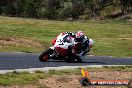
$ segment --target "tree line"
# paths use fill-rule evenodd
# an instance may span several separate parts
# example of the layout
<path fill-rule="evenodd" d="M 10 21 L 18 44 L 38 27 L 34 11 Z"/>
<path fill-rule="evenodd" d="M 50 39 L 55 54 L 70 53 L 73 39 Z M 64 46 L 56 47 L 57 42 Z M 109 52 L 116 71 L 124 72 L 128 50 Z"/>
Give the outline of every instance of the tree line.
<path fill-rule="evenodd" d="M 132 0 L 0 0 L 0 15 L 12 16 L 21 17 L 38 18 L 55 19 L 60 19 L 64 20 L 70 18 L 71 18 L 74 20 L 76 20 L 80 18 L 88 19 L 93 18 L 104 17 L 108 17 L 113 15 L 117 15 L 121 14 L 122 15 L 126 14 L 130 12 L 132 12 Z"/>

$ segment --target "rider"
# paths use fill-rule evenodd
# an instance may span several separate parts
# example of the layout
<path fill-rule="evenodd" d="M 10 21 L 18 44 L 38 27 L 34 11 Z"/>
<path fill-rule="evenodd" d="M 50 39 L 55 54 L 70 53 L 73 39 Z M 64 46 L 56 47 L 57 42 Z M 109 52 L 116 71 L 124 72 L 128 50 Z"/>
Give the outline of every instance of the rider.
<path fill-rule="evenodd" d="M 76 42 L 79 42 L 81 46 L 81 48 L 80 46 L 81 50 L 80 54 L 77 54 L 82 60 L 86 54 L 86 53 L 90 51 L 90 48 L 94 47 L 93 46 L 94 41 L 93 40 L 88 38 L 89 37 L 86 37 L 82 31 L 78 31 L 75 35 L 76 38 Z"/>

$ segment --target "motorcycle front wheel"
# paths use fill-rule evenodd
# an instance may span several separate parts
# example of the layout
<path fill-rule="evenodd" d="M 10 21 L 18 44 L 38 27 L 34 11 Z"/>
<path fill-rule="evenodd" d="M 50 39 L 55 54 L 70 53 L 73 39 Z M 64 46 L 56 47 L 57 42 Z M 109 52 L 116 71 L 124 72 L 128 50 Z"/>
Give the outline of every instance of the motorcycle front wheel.
<path fill-rule="evenodd" d="M 50 49 L 48 49 L 42 53 L 39 57 L 39 59 L 41 62 L 45 62 L 49 60 L 50 58 L 50 54 L 51 54 L 53 50 L 49 48 Z"/>

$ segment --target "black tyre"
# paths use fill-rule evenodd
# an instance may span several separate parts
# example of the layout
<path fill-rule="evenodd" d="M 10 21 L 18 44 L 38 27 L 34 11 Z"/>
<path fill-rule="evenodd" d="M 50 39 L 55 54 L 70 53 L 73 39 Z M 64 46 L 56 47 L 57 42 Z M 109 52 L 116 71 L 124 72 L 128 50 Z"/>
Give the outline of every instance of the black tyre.
<path fill-rule="evenodd" d="M 78 56 L 76 55 L 75 57 L 77 62 L 80 63 L 82 62 L 82 59 Z"/>
<path fill-rule="evenodd" d="M 42 62 L 45 62 L 49 60 L 50 59 L 50 55 L 53 51 L 53 50 L 49 48 L 49 49 L 45 51 L 39 56 L 39 60 Z"/>
<path fill-rule="evenodd" d="M 75 62 L 75 55 L 71 53 L 68 55 L 68 58 L 66 58 L 66 62 L 68 63 L 72 63 Z"/>
<path fill-rule="evenodd" d="M 83 59 L 79 58 L 80 57 L 74 54 L 73 54 L 71 55 L 70 55 L 66 61 L 69 62 L 74 62 L 77 63 L 75 62 L 80 63 L 83 61 L 81 60 Z"/>

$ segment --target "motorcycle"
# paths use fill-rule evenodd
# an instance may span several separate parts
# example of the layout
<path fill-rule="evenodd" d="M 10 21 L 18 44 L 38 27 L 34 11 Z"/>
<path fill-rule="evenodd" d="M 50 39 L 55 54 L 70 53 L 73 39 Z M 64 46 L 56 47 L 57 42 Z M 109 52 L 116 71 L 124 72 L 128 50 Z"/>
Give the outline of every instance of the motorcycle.
<path fill-rule="evenodd" d="M 72 40 L 73 39 L 75 38 L 69 37 L 69 35 L 61 35 L 61 37 L 59 36 L 58 40 L 54 39 L 52 42 L 54 48 L 52 48 L 54 49 L 50 48 L 45 51 L 39 56 L 39 60 L 42 62 L 45 62 L 51 59 L 54 60 L 63 60 L 69 62 L 82 62 L 82 57 L 80 55 L 82 51 L 88 51 L 90 50 L 89 45 L 89 39 L 86 39 L 86 41 L 82 43 L 83 42 L 78 42 L 79 40 L 77 42 L 77 38 L 76 40 L 77 44 L 76 42 L 74 45 L 69 43 L 67 44 L 63 44 L 66 43 Z M 59 47 L 59 45 L 62 46 L 64 46 L 62 49 L 62 47 Z M 84 56 L 87 52 L 82 55 Z M 56 43 L 57 45 L 57 46 L 55 45 Z M 65 47 L 66 47 L 68 48 L 63 48 Z M 67 40 L 68 39 L 70 40 Z"/>

